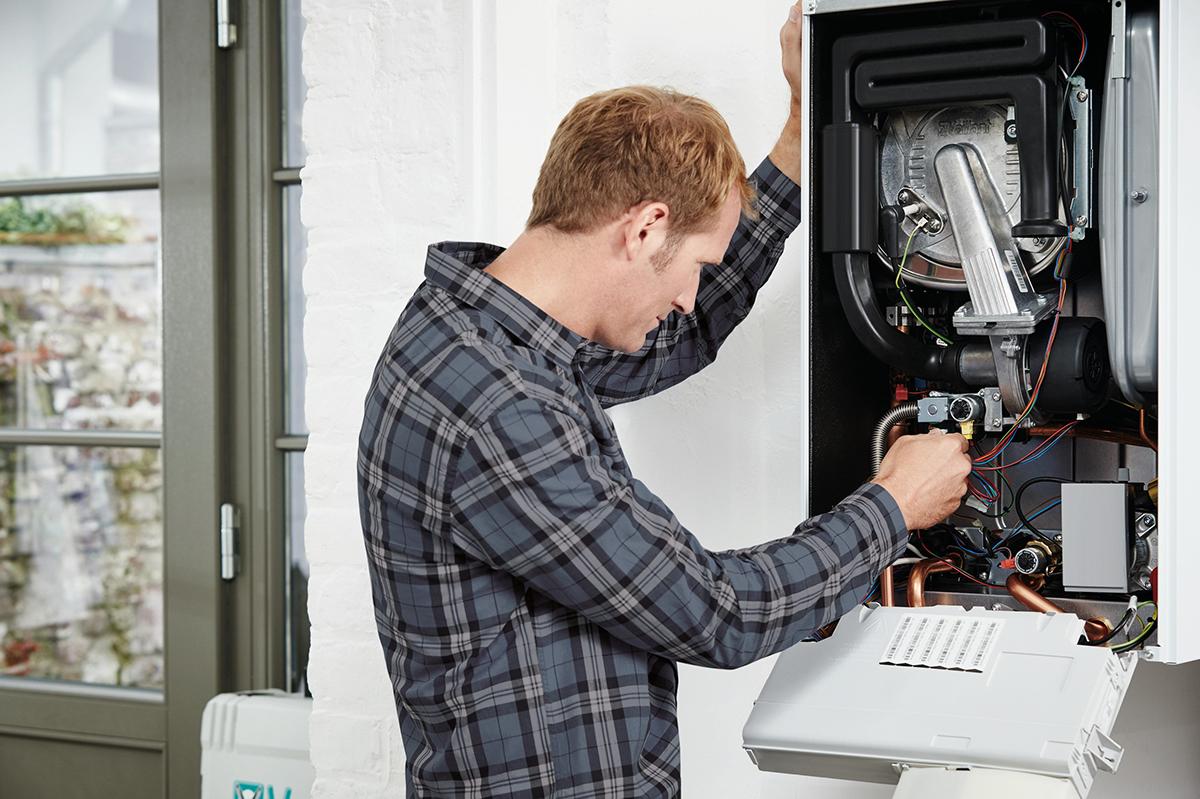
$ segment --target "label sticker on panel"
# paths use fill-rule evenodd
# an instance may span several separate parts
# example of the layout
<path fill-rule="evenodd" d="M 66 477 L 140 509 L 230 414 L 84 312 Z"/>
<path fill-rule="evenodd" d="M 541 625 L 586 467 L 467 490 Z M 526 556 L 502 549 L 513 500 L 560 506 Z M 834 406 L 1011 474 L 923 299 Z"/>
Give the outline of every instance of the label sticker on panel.
<path fill-rule="evenodd" d="M 1030 293 L 1030 282 L 1022 261 L 1012 250 L 1005 250 L 1004 254 L 1010 270 L 1022 293 Z"/>
<path fill-rule="evenodd" d="M 1004 624 L 1003 620 L 932 614 L 906 614 L 894 632 L 879 662 L 886 665 L 896 665 L 976 672 L 982 672 Z"/>

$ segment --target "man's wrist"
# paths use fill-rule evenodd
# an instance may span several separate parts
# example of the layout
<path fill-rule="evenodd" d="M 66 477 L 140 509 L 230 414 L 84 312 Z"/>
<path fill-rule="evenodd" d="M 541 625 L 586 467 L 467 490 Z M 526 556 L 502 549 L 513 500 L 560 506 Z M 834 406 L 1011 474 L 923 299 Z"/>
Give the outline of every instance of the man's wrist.
<path fill-rule="evenodd" d="M 802 117 L 801 108 L 798 98 L 793 96 L 791 102 L 788 118 L 777 142 L 769 155 L 770 160 L 780 171 L 797 184 L 801 184 L 801 151 Z"/>

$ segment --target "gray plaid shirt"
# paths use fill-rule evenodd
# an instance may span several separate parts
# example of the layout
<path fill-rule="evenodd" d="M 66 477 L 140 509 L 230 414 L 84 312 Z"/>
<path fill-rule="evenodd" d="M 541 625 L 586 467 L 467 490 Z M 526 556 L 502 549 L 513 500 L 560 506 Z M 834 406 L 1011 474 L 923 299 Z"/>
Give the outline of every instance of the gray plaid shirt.
<path fill-rule="evenodd" d="M 830 512 L 805 521 L 788 537 L 740 550 L 708 552 L 653 492 L 632 475 L 604 407 L 661 392 L 710 364 L 727 335 L 745 317 L 799 219 L 800 189 L 767 160 L 755 171 L 761 215 L 741 220 L 722 265 L 705 268 L 693 314 L 672 314 L 635 354 L 621 354 L 582 339 L 482 270 L 502 250 L 487 244 L 444 243 L 429 247 L 425 281 L 399 317 L 377 366 L 366 402 L 359 444 L 359 494 L 378 628 L 393 686 L 407 759 L 406 778 L 409 796 L 660 797 L 680 794 L 676 661 L 730 669 L 784 649 L 862 601 L 878 571 L 905 548 L 904 518 L 890 495 L 877 485 L 865 484 Z"/>

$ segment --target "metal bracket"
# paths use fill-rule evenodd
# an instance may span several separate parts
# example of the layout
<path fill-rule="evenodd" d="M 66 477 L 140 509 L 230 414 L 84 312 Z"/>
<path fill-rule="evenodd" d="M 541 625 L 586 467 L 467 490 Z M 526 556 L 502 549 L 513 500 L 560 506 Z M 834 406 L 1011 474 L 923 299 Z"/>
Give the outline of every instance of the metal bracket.
<path fill-rule="evenodd" d="M 240 569 L 240 559 L 238 549 L 238 541 L 240 525 L 240 514 L 236 506 L 230 503 L 223 503 L 219 510 L 219 534 L 220 576 L 223 581 L 232 581 L 237 575 Z"/>
<path fill-rule="evenodd" d="M 1084 78 L 1077 76 L 1072 78 L 1067 88 L 1069 110 L 1074 122 L 1074 130 L 1072 150 L 1072 172 L 1073 194 L 1071 198 L 1068 217 L 1072 226 L 1071 236 L 1072 240 L 1082 240 L 1085 235 L 1085 229 L 1093 226 L 1092 191 L 1092 175 L 1094 163 L 1091 132 L 1092 122 L 1092 93 L 1087 89 Z"/>
<path fill-rule="evenodd" d="M 237 26 L 231 21 L 230 0 L 215 0 L 217 46 L 221 49 L 231 49 L 237 42 Z"/>

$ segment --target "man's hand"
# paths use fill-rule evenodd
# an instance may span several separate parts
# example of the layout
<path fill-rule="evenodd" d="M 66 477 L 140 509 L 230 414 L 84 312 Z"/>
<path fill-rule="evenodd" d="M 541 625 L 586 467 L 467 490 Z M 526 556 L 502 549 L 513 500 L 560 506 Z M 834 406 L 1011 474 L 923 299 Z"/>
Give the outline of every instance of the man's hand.
<path fill-rule="evenodd" d="M 972 460 L 967 453 L 968 443 L 964 437 L 935 429 L 927 434 L 901 437 L 893 444 L 883 461 L 874 482 L 887 489 L 899 506 L 909 530 L 924 529 L 944 519 L 957 509 L 967 489 L 967 480 L 972 468 Z"/>
<path fill-rule="evenodd" d="M 788 119 L 778 141 L 768 157 L 776 167 L 795 182 L 800 183 L 802 107 L 800 101 L 802 90 L 802 42 L 802 12 L 800 4 L 796 3 L 789 10 L 789 14 L 780 31 L 780 41 L 783 73 L 790 88 L 791 97 Z"/>

